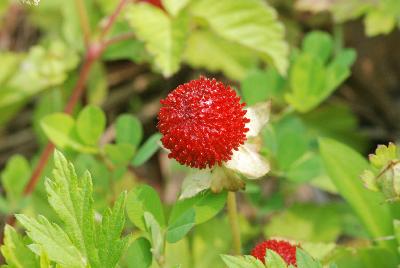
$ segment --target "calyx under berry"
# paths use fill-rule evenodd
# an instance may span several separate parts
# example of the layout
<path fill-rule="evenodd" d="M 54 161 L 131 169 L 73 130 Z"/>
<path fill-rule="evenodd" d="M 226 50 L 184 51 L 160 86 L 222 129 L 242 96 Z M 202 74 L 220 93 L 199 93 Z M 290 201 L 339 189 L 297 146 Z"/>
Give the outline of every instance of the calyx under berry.
<path fill-rule="evenodd" d="M 230 86 L 225 85 L 217 80 L 200 77 L 200 78 L 189 82 L 179 86 L 168 95 L 165 99 L 161 100 L 162 107 L 160 109 L 158 116 L 159 120 L 158 127 L 159 131 L 163 134 L 161 141 L 165 148 L 170 150 L 169 157 L 175 159 L 180 163 L 188 166 L 202 169 L 208 167 L 213 167 L 231 159 L 233 151 L 245 142 L 248 129 L 245 124 L 250 121 L 245 117 L 246 111 L 244 108 L 245 104 L 240 102 L 240 98 Z"/>
<path fill-rule="evenodd" d="M 289 243 L 290 242 L 275 240 L 276 239 L 271 239 L 262 242 L 256 245 L 253 249 L 251 253 L 251 255 L 265 263 L 265 260 L 266 250 L 269 249 L 275 252 L 280 255 L 287 265 L 292 265 L 296 267 L 297 267 L 296 255 L 296 251 L 297 247 Z"/>

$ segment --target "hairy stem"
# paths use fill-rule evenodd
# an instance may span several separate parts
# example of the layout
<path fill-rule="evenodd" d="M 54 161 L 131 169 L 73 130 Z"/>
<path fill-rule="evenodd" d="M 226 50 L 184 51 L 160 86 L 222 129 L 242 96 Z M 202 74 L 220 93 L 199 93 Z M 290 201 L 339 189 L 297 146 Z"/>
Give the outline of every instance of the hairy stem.
<path fill-rule="evenodd" d="M 233 246 L 234 254 L 236 255 L 240 255 L 241 253 L 241 241 L 239 223 L 239 222 L 236 199 L 236 193 L 234 192 L 229 191 L 228 193 L 227 200 L 227 206 L 229 222 L 231 227 L 232 236 L 233 242 Z"/>

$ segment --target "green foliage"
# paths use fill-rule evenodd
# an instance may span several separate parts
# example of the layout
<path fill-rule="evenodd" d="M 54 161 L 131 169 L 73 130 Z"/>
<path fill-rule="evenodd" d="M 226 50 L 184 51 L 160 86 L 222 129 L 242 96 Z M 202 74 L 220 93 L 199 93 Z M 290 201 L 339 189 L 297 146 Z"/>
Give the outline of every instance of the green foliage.
<path fill-rule="evenodd" d="M 157 69 L 166 77 L 170 76 L 178 70 L 184 46 L 184 42 L 188 29 L 188 19 L 187 14 L 181 14 L 176 17 L 170 17 L 157 7 L 143 3 L 139 3 L 131 6 L 131 7 L 127 12 L 128 19 L 131 25 L 134 29 L 140 40 L 144 41 L 147 49 L 154 57 L 154 62 Z"/>
<path fill-rule="evenodd" d="M 89 171 L 79 178 L 76 174 L 73 165 L 67 161 L 61 153 L 57 151 L 54 158 L 55 166 L 52 179 L 46 179 L 46 188 L 50 205 L 63 223 L 63 228 L 42 216 L 37 219 L 22 214 L 16 215 L 17 219 L 26 229 L 28 235 L 33 242 L 29 247 L 36 255 L 42 256 L 43 251 L 52 262 L 69 267 L 87 267 L 90 263 L 90 267 L 116 267 L 127 243 L 127 239 L 120 238 L 125 222 L 124 210 L 125 204 L 125 193 L 122 193 L 111 209 L 106 210 L 99 223 L 95 222 L 95 212 L 93 207 L 92 190 L 92 181 Z"/>
<path fill-rule="evenodd" d="M 151 245 L 149 241 L 145 238 L 142 237 L 137 239 L 133 242 L 131 244 L 127 250 L 127 267 L 132 268 L 146 268 L 150 267 L 152 262 Z"/>
<path fill-rule="evenodd" d="M 355 54 L 354 50 L 348 49 L 344 49 L 338 53 L 330 60 L 332 52 L 333 42 L 330 36 L 326 33 L 316 31 L 307 35 L 303 41 L 302 46 L 302 50 L 299 54 L 295 56 L 291 67 L 289 80 L 291 92 L 286 95 L 287 102 L 300 112 L 307 112 L 315 108 L 331 94 L 350 74 L 350 67 L 355 60 Z"/>
<path fill-rule="evenodd" d="M 217 2 L 210 0 L 200 0 L 195 2 L 190 11 L 197 17 L 204 19 L 215 33 L 228 40 L 239 44 L 260 53 L 262 59 L 274 65 L 281 74 L 285 74 L 288 66 L 287 56 L 288 52 L 288 47 L 284 39 L 284 29 L 282 24 L 277 21 L 277 15 L 274 9 L 259 0 L 239 0 L 235 1 L 223 0 Z"/>
<path fill-rule="evenodd" d="M 352 149 L 336 141 L 329 139 L 321 139 L 319 143 L 321 152 L 325 166 L 329 175 L 339 192 L 352 207 L 356 213 L 360 218 L 372 237 L 379 237 L 393 234 L 393 229 L 389 207 L 382 203 L 382 196 L 378 194 L 370 192 L 364 188 L 360 179 L 358 179 L 362 171 L 368 167 L 368 163 L 356 152 Z M 389 248 L 393 249 L 394 243 L 391 241 L 380 241 L 379 243 Z"/>
<path fill-rule="evenodd" d="M 102 110 L 95 106 L 88 106 L 80 112 L 76 121 L 69 115 L 62 113 L 53 113 L 42 118 L 41 123 L 42 128 L 47 137 L 54 143 L 61 148 L 68 148 L 76 150 L 79 152 L 92 153 L 97 153 L 98 151 L 97 145 L 104 130 L 105 126 L 105 116 Z"/>
<path fill-rule="evenodd" d="M 7 267 L 23 268 L 28 267 L 36 268 L 40 267 L 38 259 L 32 251 L 28 248 L 27 243 L 15 230 L 12 226 L 6 225 L 4 232 L 4 243 L 1 247 L 1 251 L 8 265 Z"/>
<path fill-rule="evenodd" d="M 145 162 L 158 150 L 161 137 L 162 137 L 160 133 L 155 133 L 146 140 L 144 144 L 140 147 L 137 153 L 132 161 L 132 165 L 135 166 L 139 166 L 143 164 Z"/>

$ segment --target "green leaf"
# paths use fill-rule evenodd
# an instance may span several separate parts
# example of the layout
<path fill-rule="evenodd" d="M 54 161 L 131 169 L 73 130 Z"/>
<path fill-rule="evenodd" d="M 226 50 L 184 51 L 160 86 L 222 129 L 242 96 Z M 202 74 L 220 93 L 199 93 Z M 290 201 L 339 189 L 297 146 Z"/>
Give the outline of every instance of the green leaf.
<path fill-rule="evenodd" d="M 75 142 L 71 138 L 75 123 L 73 118 L 67 114 L 61 113 L 55 113 L 44 117 L 41 121 L 41 125 L 46 135 L 50 139 L 59 147 L 63 148 Z"/>
<path fill-rule="evenodd" d="M 25 267 L 34 268 L 39 268 L 39 263 L 38 259 L 32 251 L 27 247 L 26 243 L 21 236 L 17 233 L 13 227 L 6 225 L 4 231 L 4 241 L 1 247 L 1 252 L 5 260 L 9 267 L 22 268 L 27 268 Z"/>
<path fill-rule="evenodd" d="M 43 130 L 47 137 L 56 145 L 61 148 L 71 148 L 75 150 L 80 152 L 93 153 L 98 153 L 98 148 L 91 146 L 82 144 L 76 135 L 76 125 L 74 119 L 70 116 L 66 114 L 62 113 L 53 113 L 42 118 L 40 123 Z"/>
<path fill-rule="evenodd" d="M 258 70 L 250 72 L 241 83 L 241 87 L 243 98 L 247 105 L 251 106 L 257 103 L 266 101 L 272 98 L 279 98 L 283 91 L 283 88 L 285 81 L 278 73 L 275 69 L 270 68 L 266 71 L 262 70 Z"/>
<path fill-rule="evenodd" d="M 99 107 L 95 106 L 86 106 L 79 114 L 77 119 L 76 124 L 77 131 L 81 140 L 86 144 L 95 146 L 98 142 L 105 128 L 106 122 L 105 114 Z"/>
<path fill-rule="evenodd" d="M 90 262 L 93 266 L 97 265 L 99 261 L 97 253 L 97 248 L 95 244 L 95 235 L 94 214 L 92 194 L 93 190 L 91 175 L 88 171 L 80 178 L 77 177 L 73 165 L 67 161 L 63 155 L 57 150 L 54 157 L 55 168 L 53 171 L 53 179 L 47 179 L 45 184 L 48 195 L 49 203 L 59 217 L 65 224 L 65 230 L 72 242 L 84 256 L 88 257 Z"/>
<path fill-rule="evenodd" d="M 127 17 L 130 24 L 134 29 L 138 39 L 144 41 L 147 51 L 154 56 L 154 63 L 157 69 L 161 71 L 164 76 L 168 77 L 175 73 L 179 69 L 181 57 L 184 47 L 184 43 L 188 29 L 188 15 L 183 13 L 173 18 L 169 16 L 162 10 L 146 3 L 139 3 L 131 6 L 127 11 Z"/>
<path fill-rule="evenodd" d="M 133 167 L 134 166 L 139 166 L 146 162 L 158 149 L 159 147 L 159 142 L 162 136 L 160 133 L 155 133 L 146 140 L 146 141 L 140 148 L 136 154 L 132 162 Z"/>
<path fill-rule="evenodd" d="M 193 197 L 199 193 L 206 190 L 210 188 L 211 184 L 211 179 L 212 173 L 208 170 L 197 170 L 193 172 L 190 172 L 184 179 L 181 188 L 182 188 L 181 193 L 179 197 L 179 199 L 184 199 Z"/>
<path fill-rule="evenodd" d="M 265 259 L 266 267 L 271 268 L 287 268 L 286 262 L 283 260 L 281 256 L 274 251 L 269 249 L 267 249 Z"/>
<path fill-rule="evenodd" d="M 155 219 L 161 226 L 165 226 L 164 214 L 161 202 L 159 197 L 156 191 L 151 187 L 147 185 L 140 185 L 129 192 L 127 199 L 127 203 L 126 208 L 128 216 L 132 223 L 142 230 L 145 230 L 146 226 L 144 216 L 145 212 L 151 213 Z"/>
<path fill-rule="evenodd" d="M 323 63 L 327 62 L 328 58 L 329 59 L 332 52 L 333 45 L 333 41 L 330 35 L 324 32 L 320 31 L 314 31 L 310 33 L 304 38 L 302 45 L 302 50 L 307 53 L 314 55 L 320 58 Z"/>
<path fill-rule="evenodd" d="M 296 204 L 285 211 L 275 215 L 265 227 L 264 230 L 264 235 L 267 237 L 275 236 L 282 237 L 294 240 L 316 242 L 334 242 L 338 238 L 342 231 L 341 227 L 342 223 L 341 218 L 344 213 L 340 208 L 339 204 L 313 205 L 315 204 Z M 321 219 L 325 219 L 322 222 Z"/>
<path fill-rule="evenodd" d="M 143 136 L 143 130 L 141 122 L 134 116 L 128 114 L 124 114 L 119 116 L 116 122 L 116 142 L 119 143 L 128 143 L 136 147 L 138 147 Z"/>
<path fill-rule="evenodd" d="M 227 193 L 223 192 L 218 194 L 215 194 L 210 191 L 206 191 L 199 193 L 193 197 L 177 201 L 173 207 L 171 214 L 169 218 L 169 226 L 173 222 L 177 221 L 181 217 L 189 211 L 192 210 L 195 212 L 195 224 L 201 224 L 215 216 L 224 206 L 226 201 Z"/>
<path fill-rule="evenodd" d="M 164 8 L 165 7 L 169 14 L 175 16 L 179 14 L 181 10 L 185 8 L 191 0 L 162 0 L 162 4 Z"/>
<path fill-rule="evenodd" d="M 106 154 L 114 164 L 119 165 L 127 166 L 133 157 L 135 152 L 135 148 L 130 144 L 124 143 L 120 143 L 118 144 L 106 144 L 104 148 L 104 150 Z"/>
<path fill-rule="evenodd" d="M 6 192 L 6 197 L 9 202 L 9 205 L 12 205 L 14 210 L 17 207 L 22 198 L 22 194 L 26 184 L 29 179 L 31 174 L 31 170 L 29 162 L 22 156 L 18 155 L 14 155 L 8 160 L 5 168 L 1 174 L 1 178 L 2 184 Z"/>
<path fill-rule="evenodd" d="M 178 241 L 184 237 L 193 227 L 195 224 L 196 213 L 194 209 L 192 208 L 188 210 L 187 210 L 182 214 L 174 220 L 169 222 L 169 223 L 166 235 L 166 240 L 170 243 L 174 243 Z"/>
<path fill-rule="evenodd" d="M 88 103 L 92 105 L 96 105 L 100 106 L 104 102 L 107 97 L 108 93 L 108 87 L 107 74 L 105 65 L 99 62 L 96 62 L 91 69 L 90 74 L 88 81 L 87 92 Z"/>
<path fill-rule="evenodd" d="M 161 227 L 160 225 L 151 213 L 150 213 L 146 211 L 144 213 L 144 219 L 146 227 L 146 229 L 149 233 L 151 238 L 152 246 L 152 250 L 151 250 L 155 259 L 159 259 L 162 255 L 163 253 L 163 249 L 164 239 Z"/>
<path fill-rule="evenodd" d="M 225 39 L 232 41 L 249 48 L 259 53 L 265 61 L 273 64 L 281 74 L 285 74 L 288 66 L 288 46 L 284 39 L 284 27 L 277 19 L 277 14 L 275 10 L 262 1 L 258 0 L 222 0 L 218 1 L 210 0 L 199 0 L 194 3 L 191 10 L 193 14 L 207 21 L 213 31 Z"/>
<path fill-rule="evenodd" d="M 124 190 L 116 201 L 112 209 L 107 209 L 103 216 L 101 225 L 99 229 L 99 234 L 97 244 L 98 249 L 98 253 L 102 267 L 116 267 L 128 242 L 127 238 L 123 239 L 120 238 L 122 232 L 124 227 L 125 221 L 125 215 L 124 211 L 125 209 L 126 193 Z"/>
<path fill-rule="evenodd" d="M 371 192 L 363 187 L 360 175 L 364 169 L 368 168 L 368 162 L 356 152 L 350 148 L 332 139 L 325 138 L 319 140 L 320 151 L 322 156 L 325 167 L 329 176 L 336 186 L 339 192 L 354 210 L 361 220 L 372 237 L 376 238 L 391 235 L 393 234 L 392 218 L 388 206 L 383 203 L 382 195 L 377 193 Z M 378 241 L 378 243 L 394 250 L 394 245 L 393 241 Z"/>
<path fill-rule="evenodd" d="M 319 262 L 315 260 L 308 254 L 303 250 L 301 248 L 297 248 L 296 251 L 296 259 L 298 267 L 299 268 L 322 268 L 322 266 Z"/>
<path fill-rule="evenodd" d="M 259 260 L 255 258 L 252 256 L 244 255 L 246 256 L 239 256 L 221 255 L 221 257 L 224 262 L 228 267 L 229 268 L 265 268 L 264 264 Z"/>
<path fill-rule="evenodd" d="M 18 214 L 20 215 L 16 215 L 17 220 L 27 229 L 27 233 L 34 243 L 40 245 L 45 250 L 48 255 L 49 259 L 67 267 L 81 267 L 83 268 L 87 266 L 86 260 L 72 242 L 62 228 L 55 224 L 50 223 L 45 217 L 39 216 L 38 220 L 33 219 L 24 215 Z M 34 252 L 36 253 L 40 255 L 40 252 Z"/>
<path fill-rule="evenodd" d="M 256 66 L 257 61 L 254 53 L 250 49 L 228 41 L 209 31 L 196 31 L 191 34 L 188 39 L 184 56 L 185 61 L 195 68 L 205 68 L 212 72 L 222 71 L 227 76 L 233 79 L 243 79 L 248 71 Z"/>
<path fill-rule="evenodd" d="M 127 263 L 127 267 L 132 268 L 147 268 L 151 266 L 152 262 L 151 244 L 150 243 L 146 238 L 142 237 L 136 239 L 129 247 L 127 250 L 127 254 L 126 259 Z"/>

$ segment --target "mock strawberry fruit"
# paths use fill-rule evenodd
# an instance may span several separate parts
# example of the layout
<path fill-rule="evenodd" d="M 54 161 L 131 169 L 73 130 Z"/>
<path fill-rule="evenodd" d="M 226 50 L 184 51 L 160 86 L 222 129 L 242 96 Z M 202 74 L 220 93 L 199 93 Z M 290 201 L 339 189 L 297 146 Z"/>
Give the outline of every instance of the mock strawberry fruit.
<path fill-rule="evenodd" d="M 281 256 L 283 260 L 288 264 L 286 265 L 293 265 L 297 267 L 296 256 L 296 251 L 297 247 L 285 241 L 273 240 L 272 238 L 271 240 L 267 240 L 260 243 L 256 245 L 253 249 L 251 253 L 251 255 L 260 260 L 264 263 L 265 262 L 265 258 L 266 250 L 268 249 L 272 250 Z"/>
<path fill-rule="evenodd" d="M 161 141 L 165 148 L 170 150 L 169 157 L 175 159 L 180 163 L 192 167 L 202 169 L 208 167 L 213 167 L 231 159 L 232 152 L 245 142 L 248 129 L 245 125 L 250 121 L 245 117 L 246 111 L 244 108 L 245 104 L 240 102 L 240 98 L 232 88 L 214 79 L 208 79 L 204 77 L 199 78 L 179 86 L 168 95 L 165 99 L 161 100 L 162 107 L 160 109 L 158 116 L 158 129 L 163 135 Z"/>

